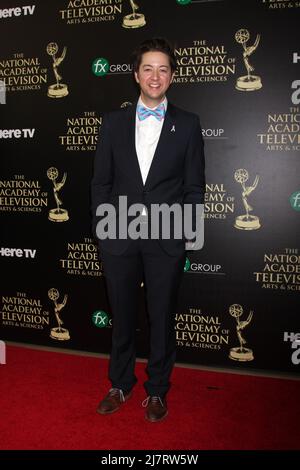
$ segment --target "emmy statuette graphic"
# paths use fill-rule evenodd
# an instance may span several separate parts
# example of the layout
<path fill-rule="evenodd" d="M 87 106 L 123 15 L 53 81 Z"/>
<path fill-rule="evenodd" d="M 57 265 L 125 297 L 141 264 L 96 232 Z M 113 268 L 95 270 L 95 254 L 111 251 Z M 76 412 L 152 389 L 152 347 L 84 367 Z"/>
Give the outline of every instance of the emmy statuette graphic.
<path fill-rule="evenodd" d="M 145 17 L 144 15 L 140 13 L 136 13 L 136 12 L 139 8 L 139 6 L 133 1 L 135 0 L 130 0 L 130 2 L 132 9 L 132 14 L 126 15 L 123 19 L 122 27 L 127 28 L 138 28 L 143 27 L 146 23 Z"/>
<path fill-rule="evenodd" d="M 261 227 L 259 219 L 257 216 L 249 214 L 253 209 L 248 202 L 247 198 L 256 188 L 259 180 L 259 176 L 257 174 L 254 181 L 251 186 L 245 186 L 246 181 L 249 179 L 249 175 L 246 169 L 239 169 L 235 171 L 234 177 L 236 181 L 242 185 L 242 198 L 243 202 L 246 212 L 246 214 L 236 217 L 234 227 L 241 230 L 255 230 Z"/>
<path fill-rule="evenodd" d="M 58 50 L 58 45 L 54 42 L 50 42 L 47 46 L 46 50 L 49 55 L 52 56 L 53 62 L 53 70 L 56 80 L 56 84 L 49 86 L 47 96 L 51 98 L 60 98 L 64 97 L 68 95 L 68 88 L 66 84 L 60 83 L 62 76 L 58 74 L 57 68 L 63 61 L 65 57 L 67 49 L 65 46 L 63 49 L 63 51 L 60 57 L 56 57 Z"/>
<path fill-rule="evenodd" d="M 241 321 L 239 320 L 243 313 L 243 309 L 241 305 L 237 304 L 234 304 L 229 307 L 229 312 L 231 316 L 235 318 L 237 323 L 236 328 L 238 338 L 240 345 L 239 347 L 235 347 L 230 349 L 229 358 L 238 361 L 242 362 L 251 361 L 254 359 L 253 351 L 251 349 L 244 347 L 247 342 L 242 335 L 242 331 L 248 326 L 252 319 L 253 315 L 253 311 L 250 311 L 247 320 Z"/>
<path fill-rule="evenodd" d="M 50 336 L 53 340 L 54 339 L 62 341 L 68 340 L 70 339 L 70 335 L 68 330 L 64 328 L 62 328 L 63 322 L 61 319 L 59 314 L 66 304 L 68 296 L 66 295 L 65 295 L 62 303 L 58 303 L 57 301 L 59 298 L 59 291 L 55 288 L 51 288 L 48 292 L 48 298 L 54 302 L 54 311 L 58 326 L 59 327 L 53 328 L 51 329 Z"/>
<path fill-rule="evenodd" d="M 249 59 L 250 55 L 256 50 L 260 41 L 260 36 L 258 33 L 254 44 L 251 46 L 246 46 L 247 43 L 250 38 L 250 32 L 246 29 L 241 29 L 236 32 L 235 36 L 235 40 L 240 44 L 242 44 L 243 50 L 243 58 L 245 66 L 247 71 L 247 75 L 239 77 L 236 82 L 235 89 L 242 91 L 254 91 L 262 88 L 261 78 L 258 76 L 250 74 L 254 71 L 254 67 L 250 64 Z"/>
<path fill-rule="evenodd" d="M 130 106 L 132 106 L 132 102 L 126 101 L 124 102 L 120 105 L 120 108 L 124 108 Z"/>
<path fill-rule="evenodd" d="M 53 188 L 54 196 L 57 206 L 56 208 L 49 211 L 48 219 L 53 222 L 64 222 L 69 220 L 68 211 L 60 207 L 62 205 L 62 201 L 58 198 L 58 193 L 64 185 L 66 180 L 67 175 L 68 174 L 64 173 L 61 183 L 56 181 L 58 176 L 58 170 L 54 167 L 50 167 L 47 171 L 47 177 L 51 180 L 53 184 Z"/>

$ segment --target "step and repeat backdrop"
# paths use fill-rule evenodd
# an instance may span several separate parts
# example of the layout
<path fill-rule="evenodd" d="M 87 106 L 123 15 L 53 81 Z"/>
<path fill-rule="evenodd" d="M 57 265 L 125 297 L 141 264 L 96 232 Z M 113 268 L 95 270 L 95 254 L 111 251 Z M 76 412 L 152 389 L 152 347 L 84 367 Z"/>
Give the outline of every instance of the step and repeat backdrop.
<path fill-rule="evenodd" d="M 101 353 L 109 353 L 113 320 L 107 299 L 101 257 L 91 233 L 90 190 L 94 156 L 103 115 L 107 111 L 133 105 L 138 95 L 132 76 L 131 53 L 142 40 L 155 36 L 164 36 L 175 44 L 178 67 L 169 96 L 171 102 L 200 116 L 206 150 L 205 244 L 202 251 L 188 253 L 176 316 L 178 362 L 224 368 L 300 374 L 300 241 L 299 237 L 300 203 L 300 59 L 299 36 L 300 2 L 293 0 L 245 0 L 241 1 L 195 0 L 16 0 L 0 0 L 0 142 L 1 154 L 0 199 L 1 234 L 0 339 L 4 340 Z M 137 325 L 138 357 L 148 357 L 148 332 L 143 290 L 141 286 L 140 313 Z"/>

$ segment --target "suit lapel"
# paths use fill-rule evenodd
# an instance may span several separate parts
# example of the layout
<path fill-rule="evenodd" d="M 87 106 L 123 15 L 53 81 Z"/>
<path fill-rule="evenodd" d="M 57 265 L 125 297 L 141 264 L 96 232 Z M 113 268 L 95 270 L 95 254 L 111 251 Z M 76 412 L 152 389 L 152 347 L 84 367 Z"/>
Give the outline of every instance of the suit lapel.
<path fill-rule="evenodd" d="M 147 178 L 145 182 L 145 187 L 151 186 L 151 183 L 155 177 L 155 174 L 159 173 L 161 164 L 164 158 L 164 154 L 171 145 L 172 141 L 172 130 L 175 125 L 175 120 L 176 110 L 174 106 L 169 102 L 168 103 L 167 109 L 163 125 L 160 136 L 149 171 Z"/>
<path fill-rule="evenodd" d="M 137 103 L 134 103 L 132 106 L 128 107 L 127 122 L 125 126 L 125 137 L 124 142 L 128 143 L 128 151 L 123 153 L 125 154 L 128 159 L 126 162 L 127 165 L 130 169 L 131 175 L 135 180 L 138 183 L 139 187 L 143 187 L 143 181 L 140 169 L 137 155 L 136 150 L 135 140 L 136 118 L 136 109 Z"/>

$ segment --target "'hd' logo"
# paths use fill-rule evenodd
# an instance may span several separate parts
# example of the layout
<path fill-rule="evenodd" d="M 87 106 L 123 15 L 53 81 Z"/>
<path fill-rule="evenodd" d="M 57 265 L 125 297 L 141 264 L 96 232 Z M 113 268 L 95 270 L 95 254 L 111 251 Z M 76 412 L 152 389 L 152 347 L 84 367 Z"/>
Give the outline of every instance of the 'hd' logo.
<path fill-rule="evenodd" d="M 299 365 L 300 363 L 300 333 L 294 333 L 284 332 L 284 342 L 291 342 L 291 348 L 294 350 L 291 357 L 291 360 L 294 365 Z"/>
<path fill-rule="evenodd" d="M 32 6 L 25 6 L 10 8 L 0 9 L 0 19 L 5 18 L 9 18 L 13 17 L 33 15 L 35 9 L 35 5 L 30 5 Z"/>
<path fill-rule="evenodd" d="M 300 101 L 300 81 L 299 79 L 292 81 L 291 87 L 293 91 L 291 96 L 291 100 L 294 105 L 299 105 Z M 300 62 L 300 57 L 299 53 L 295 52 L 294 51 L 292 58 L 293 65 L 294 64 L 298 64 L 296 63 Z"/>
<path fill-rule="evenodd" d="M 4 341 L 0 340 L 0 364 L 6 364 L 6 346 Z"/>
<path fill-rule="evenodd" d="M 6 104 L 6 86 L 4 81 L 2 80 L 0 80 L 0 104 Z"/>

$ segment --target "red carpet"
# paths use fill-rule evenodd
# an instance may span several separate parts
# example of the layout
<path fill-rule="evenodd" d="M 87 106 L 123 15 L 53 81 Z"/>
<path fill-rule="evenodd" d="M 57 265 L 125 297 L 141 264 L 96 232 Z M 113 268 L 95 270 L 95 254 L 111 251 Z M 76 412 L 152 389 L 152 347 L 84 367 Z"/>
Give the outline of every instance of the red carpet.
<path fill-rule="evenodd" d="M 145 398 L 142 384 L 145 378 L 144 364 L 137 364 L 137 376 L 139 380 L 132 398 L 115 415 L 101 416 L 95 412 L 99 400 L 108 391 L 107 361 L 103 359 L 8 346 L 6 365 L 0 365 L 0 408 L 1 412 L 0 433 L 0 450 L 26 449 L 109 450 L 121 449 L 174 450 L 202 449 L 213 450 L 230 449 L 269 450 L 300 449 L 300 381 L 257 377 L 195 370 L 177 367 L 172 378 L 173 386 L 169 395 L 169 417 L 161 423 L 149 423 L 145 420 L 141 402 Z"/>

